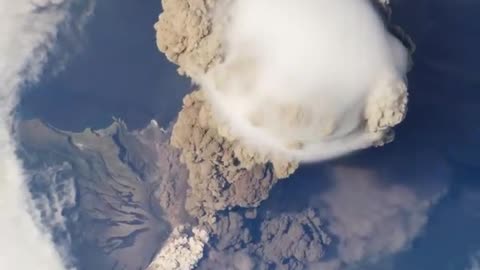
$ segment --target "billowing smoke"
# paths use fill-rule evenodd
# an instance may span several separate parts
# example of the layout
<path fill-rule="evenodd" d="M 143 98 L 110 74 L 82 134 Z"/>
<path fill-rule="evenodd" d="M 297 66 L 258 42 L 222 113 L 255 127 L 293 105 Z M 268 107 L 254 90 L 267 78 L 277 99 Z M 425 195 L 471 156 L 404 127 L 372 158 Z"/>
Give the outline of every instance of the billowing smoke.
<path fill-rule="evenodd" d="M 225 128 L 224 134 L 239 140 L 267 156 L 282 156 L 301 161 L 324 160 L 374 145 L 382 144 L 392 139 L 391 128 L 403 120 L 406 111 L 407 95 L 405 77 L 408 64 L 408 51 L 386 28 L 382 19 L 369 0 L 301 0 L 293 2 L 288 0 L 243 0 L 230 2 L 226 7 L 217 7 L 214 23 L 216 29 L 223 29 L 224 61 L 210 69 L 207 73 L 196 78 L 206 92 L 218 119 Z"/>
<path fill-rule="evenodd" d="M 390 254 L 402 249 L 418 234 L 424 224 L 431 197 L 418 197 L 409 189 L 394 187 L 384 193 L 407 199 L 406 205 L 393 203 L 382 210 L 371 215 L 374 219 L 365 231 L 356 234 L 354 221 L 348 220 L 348 211 L 338 199 L 348 193 L 347 183 L 329 195 L 318 205 L 332 232 L 338 238 L 345 236 L 330 261 L 329 251 L 337 247 L 337 242 L 330 241 L 329 234 L 317 214 L 288 214 L 277 217 L 258 217 L 250 212 L 244 216 L 229 209 L 258 207 L 279 179 L 288 177 L 296 170 L 300 161 L 312 161 L 328 159 L 374 145 L 380 145 L 392 140 L 392 128 L 403 120 L 406 112 L 407 94 L 405 75 L 409 58 L 407 50 L 386 28 L 384 18 L 376 11 L 385 1 L 379 1 L 376 8 L 367 0 L 298 0 L 240 0 L 162 0 L 163 11 L 155 25 L 158 49 L 172 62 L 178 65 L 180 74 L 187 76 L 200 85 L 198 89 L 185 97 L 183 107 L 172 130 L 171 144 L 181 152 L 181 160 L 189 171 L 186 209 L 210 234 L 207 256 L 199 262 L 199 269 L 232 269 L 245 267 L 232 260 L 237 253 L 252 256 L 252 260 L 240 260 L 248 268 L 257 264 L 284 269 L 303 269 L 320 261 L 332 264 L 334 269 L 376 256 L 385 248 Z M 402 222 L 397 232 L 405 237 L 376 239 L 372 233 L 385 222 L 393 228 L 393 219 L 409 223 L 404 228 Z M 389 197 L 382 197 L 382 184 L 366 182 L 367 198 L 356 198 L 360 211 L 374 203 L 368 196 L 378 195 L 379 199 L 388 201 Z M 252 235 L 242 224 L 248 219 L 258 220 L 265 219 Z M 185 260 L 197 263 L 197 256 L 186 256 Z"/>
<path fill-rule="evenodd" d="M 51 241 L 50 234 L 40 227 L 38 220 L 34 221 L 28 210 L 35 211 L 32 207 L 30 197 L 25 185 L 25 179 L 21 163 L 15 153 L 15 141 L 12 133 L 14 121 L 12 111 L 16 105 L 19 90 L 27 83 L 35 82 L 39 77 L 46 60 L 48 53 L 52 48 L 58 32 L 59 26 L 68 16 L 68 3 L 61 0 L 0 0 L 0 147 L 0 207 L 1 211 L 0 220 L 0 231 L 2 242 L 0 246 L 0 269 L 8 269 L 25 270 L 29 269 L 48 270 L 64 269 L 64 263 Z"/>
<path fill-rule="evenodd" d="M 332 169 L 332 187 L 323 194 L 318 195 L 311 203 L 323 208 L 324 217 L 328 222 L 328 230 L 334 237 L 337 245 L 330 259 L 312 267 L 312 269 L 350 269 L 345 266 L 355 265 L 361 263 L 371 263 L 405 250 L 409 248 L 411 244 L 422 232 L 428 221 L 430 211 L 447 192 L 450 173 L 448 166 L 443 162 L 430 155 L 421 155 L 426 161 L 414 161 L 423 165 L 409 164 L 410 168 L 421 167 L 426 172 L 420 173 L 415 169 L 403 174 L 390 166 L 386 166 L 382 171 L 374 171 L 364 168 L 356 168 L 339 166 Z M 392 159 L 387 159 L 393 164 Z M 431 179 L 436 179 L 432 184 Z"/>
<path fill-rule="evenodd" d="M 154 259 L 147 270 L 191 270 L 195 268 L 203 256 L 205 246 L 209 238 L 207 232 L 199 228 L 186 226 L 181 225 L 173 231 L 165 246 L 160 251 L 158 255 Z"/>

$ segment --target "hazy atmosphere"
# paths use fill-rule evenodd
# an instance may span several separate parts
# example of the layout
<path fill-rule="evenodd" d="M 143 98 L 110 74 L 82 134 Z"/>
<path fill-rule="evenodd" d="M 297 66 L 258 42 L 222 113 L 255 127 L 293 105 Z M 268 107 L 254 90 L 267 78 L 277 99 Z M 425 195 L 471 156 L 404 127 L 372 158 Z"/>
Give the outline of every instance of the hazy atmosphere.
<path fill-rule="evenodd" d="M 480 61 L 480 3 L 468 0 L 339 0 L 334 3 L 326 0 L 103 0 L 0 0 L 0 173 L 1 241 L 0 269 L 79 270 L 419 270 L 480 270 L 480 125 L 476 119 L 480 112 L 478 65 Z"/>

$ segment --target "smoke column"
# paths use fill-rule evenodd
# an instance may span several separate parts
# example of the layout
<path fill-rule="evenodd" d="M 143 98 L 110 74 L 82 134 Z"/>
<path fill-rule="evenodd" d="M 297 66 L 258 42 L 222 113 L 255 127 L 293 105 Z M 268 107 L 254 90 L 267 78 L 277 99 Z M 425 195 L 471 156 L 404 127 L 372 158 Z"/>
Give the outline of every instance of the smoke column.
<path fill-rule="evenodd" d="M 65 269 L 64 263 L 56 250 L 49 234 L 32 217 L 28 211 L 33 211 L 30 196 L 26 187 L 25 178 L 21 163 L 15 153 L 15 141 L 12 132 L 14 123 L 12 112 L 16 105 L 19 90 L 27 83 L 35 82 L 41 74 L 42 68 L 46 61 L 48 51 L 52 49 L 57 33 L 59 24 L 67 18 L 67 4 L 60 0 L 0 0 L 0 182 L 0 235 L 1 239 L 0 250 L 0 269 L 31 270 L 56 270 Z"/>
<path fill-rule="evenodd" d="M 293 2 L 289 0 L 244 0 L 230 2 L 215 13 L 215 25 L 222 30 L 225 57 L 223 63 L 217 65 L 197 80 L 206 91 L 214 109 L 217 120 L 226 128 L 225 133 L 266 155 L 275 156 L 279 155 L 301 161 L 313 161 L 329 159 L 374 145 L 380 145 L 392 139 L 391 128 L 402 121 L 406 112 L 407 94 L 405 76 L 408 64 L 408 53 L 405 47 L 388 32 L 380 15 L 368 0 L 301 0 Z"/>

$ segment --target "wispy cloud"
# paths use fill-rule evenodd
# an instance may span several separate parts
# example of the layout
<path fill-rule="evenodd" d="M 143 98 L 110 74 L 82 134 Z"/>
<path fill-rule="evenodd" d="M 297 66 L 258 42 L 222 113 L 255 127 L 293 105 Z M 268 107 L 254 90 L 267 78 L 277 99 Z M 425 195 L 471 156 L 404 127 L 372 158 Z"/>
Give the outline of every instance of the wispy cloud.
<path fill-rule="evenodd" d="M 59 27 L 68 17 L 70 2 L 59 0 L 0 0 L 0 212 L 0 235 L 2 240 L 0 246 L 0 269 L 31 270 L 56 270 L 65 269 L 64 263 L 51 240 L 50 234 L 44 230 L 29 212 L 35 210 L 32 206 L 30 196 L 25 184 L 25 177 L 22 166 L 15 153 L 16 145 L 12 127 L 14 123 L 12 112 L 16 105 L 19 92 L 24 85 L 37 81 L 47 60 L 48 53 L 54 46 Z"/>
<path fill-rule="evenodd" d="M 422 232 L 429 219 L 430 211 L 448 191 L 447 179 L 449 172 L 441 161 L 434 161 L 422 165 L 427 172 L 423 175 L 417 175 L 415 168 L 408 173 L 402 175 L 391 167 L 378 171 L 374 171 L 364 168 L 337 167 L 332 170 L 332 187 L 326 192 L 313 201 L 314 204 L 321 205 L 324 209 L 325 218 L 328 222 L 328 228 L 335 238 L 336 248 L 329 261 L 316 266 L 311 269 L 349 269 L 348 266 L 365 263 L 373 263 L 409 248 L 412 243 Z"/>
<path fill-rule="evenodd" d="M 470 262 L 470 266 L 465 270 L 480 270 L 480 251 L 478 252 L 472 256 L 471 257 Z"/>
<path fill-rule="evenodd" d="M 67 226 L 67 218 L 63 212 L 73 209 L 76 205 L 77 194 L 74 177 L 61 177 L 62 172 L 66 170 L 70 170 L 71 166 L 67 162 L 60 165 L 56 165 L 38 170 L 33 172 L 30 184 L 37 188 L 29 189 L 33 192 L 32 203 L 34 207 L 32 214 L 36 220 L 40 221 L 43 226 L 48 230 L 52 232 L 53 237 L 58 250 L 64 259 L 66 264 L 70 266 L 74 260 L 69 260 L 69 255 L 71 244 L 71 236 Z"/>

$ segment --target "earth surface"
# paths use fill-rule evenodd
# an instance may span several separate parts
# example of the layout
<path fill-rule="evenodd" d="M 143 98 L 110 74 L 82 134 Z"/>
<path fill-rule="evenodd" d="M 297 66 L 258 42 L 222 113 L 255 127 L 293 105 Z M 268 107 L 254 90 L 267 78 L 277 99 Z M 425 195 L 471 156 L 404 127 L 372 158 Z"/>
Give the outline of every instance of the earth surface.
<path fill-rule="evenodd" d="M 192 90 L 191 82 L 177 74 L 176 69 L 156 48 L 153 26 L 161 10 L 160 1 L 144 0 L 106 0 L 97 2 L 94 13 L 83 34 L 80 45 L 62 70 L 48 73 L 40 83 L 23 92 L 18 110 L 21 119 L 18 128 L 21 147 L 19 151 L 30 177 L 30 190 L 37 203 L 58 206 L 50 215 L 60 215 L 66 222 L 51 225 L 56 244 L 67 248 L 79 270 L 128 269 L 145 269 L 165 242 L 173 228 L 159 203 L 162 195 L 161 188 L 166 179 L 186 179 L 189 175 L 179 162 L 179 153 L 168 144 L 171 126 L 182 106 L 182 98 Z M 317 196 L 330 188 L 328 182 L 312 181 L 323 173 L 324 167 L 332 164 L 352 168 L 362 167 L 377 171 L 388 170 L 403 179 L 403 184 L 421 193 L 439 185 L 445 192 L 428 213 L 428 220 L 420 235 L 407 247 L 392 255 L 373 259 L 364 265 L 357 265 L 354 269 L 437 270 L 479 270 L 480 250 L 480 135 L 480 99 L 478 71 L 480 40 L 480 3 L 467 0 L 392 0 L 394 22 L 403 28 L 415 42 L 414 69 L 409 73 L 410 103 L 408 117 L 397 130 L 397 140 L 383 148 L 369 150 L 325 164 L 302 165 L 293 177 L 276 185 L 263 207 L 277 214 L 299 212 L 309 206 L 307 197 Z M 43 219 L 48 224 L 49 215 Z"/>

